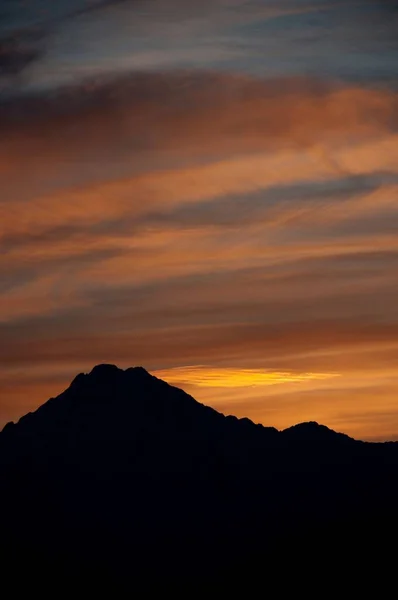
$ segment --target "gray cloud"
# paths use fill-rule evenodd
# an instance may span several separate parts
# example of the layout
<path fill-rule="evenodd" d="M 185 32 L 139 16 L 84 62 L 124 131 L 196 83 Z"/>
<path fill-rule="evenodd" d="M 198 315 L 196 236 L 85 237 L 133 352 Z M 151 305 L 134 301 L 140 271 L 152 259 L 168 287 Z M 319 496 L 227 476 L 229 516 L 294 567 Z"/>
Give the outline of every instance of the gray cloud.
<path fill-rule="evenodd" d="M 2 46 L 3 74 L 12 84 L 0 102 L 0 316 L 0 397 L 9 415 L 12 402 L 24 402 L 29 380 L 33 394 L 48 394 L 41 373 L 48 372 L 47 385 L 61 385 L 66 375 L 99 362 L 143 363 L 150 368 L 196 364 L 338 371 L 342 377 L 322 389 L 331 407 L 340 391 L 346 399 L 358 383 L 357 372 L 377 378 L 388 397 L 383 404 L 386 415 L 395 389 L 390 380 L 396 360 L 398 247 L 396 239 L 397 212 L 394 201 L 397 186 L 396 159 L 398 99 L 390 78 L 397 50 L 391 3 L 317 2 L 310 11 L 307 2 L 266 2 L 222 3 L 232 11 L 214 9 L 217 3 L 144 2 L 134 24 L 127 19 L 130 2 L 101 2 L 88 6 L 72 1 L 52 4 L 47 25 L 30 20 Z M 315 410 L 315 395 L 292 395 L 290 403 L 285 406 Z M 336 406 L 334 413 L 321 413 L 331 421 L 349 413 Z M 276 415 L 282 394 L 275 394 L 267 405 Z M 11 373 L 18 373 L 19 386 L 9 387 Z M 210 66 L 215 69 L 195 72 L 191 65 Z M 187 55 L 188 69 L 174 68 Z M 264 413 L 253 403 L 253 417 Z M 380 410 L 380 428 L 386 424 Z M 58 87 L 70 77 L 74 82 Z"/>

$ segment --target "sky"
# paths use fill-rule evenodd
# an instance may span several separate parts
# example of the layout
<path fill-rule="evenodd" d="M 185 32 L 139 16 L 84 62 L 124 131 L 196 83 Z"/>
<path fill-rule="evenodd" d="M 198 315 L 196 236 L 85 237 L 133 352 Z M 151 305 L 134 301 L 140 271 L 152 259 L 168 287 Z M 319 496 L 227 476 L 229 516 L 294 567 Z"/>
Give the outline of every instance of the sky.
<path fill-rule="evenodd" d="M 0 14 L 0 428 L 64 390 L 76 374 L 106 361 L 124 367 L 139 365 L 221 411 L 280 428 L 311 419 L 358 438 L 370 440 L 398 439 L 398 2 L 385 0 L 211 0 L 91 0 L 2 0 Z"/>

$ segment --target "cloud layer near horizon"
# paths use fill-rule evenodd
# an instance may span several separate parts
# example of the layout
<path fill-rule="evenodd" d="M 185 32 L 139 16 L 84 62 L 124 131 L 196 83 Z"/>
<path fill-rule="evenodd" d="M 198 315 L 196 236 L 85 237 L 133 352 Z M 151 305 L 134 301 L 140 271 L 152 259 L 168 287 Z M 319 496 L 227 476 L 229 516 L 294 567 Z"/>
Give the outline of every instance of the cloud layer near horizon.
<path fill-rule="evenodd" d="M 115 362 L 123 366 L 139 364 L 182 386 L 199 399 L 223 410 L 282 428 L 310 418 L 360 437 L 395 437 L 398 433 L 397 391 L 398 325 L 396 302 L 398 290 L 398 97 L 393 85 L 313 76 L 254 77 L 250 72 L 174 69 L 91 77 L 58 89 L 1 100 L 0 132 L 0 423 L 15 418 L 62 390 L 75 374 L 100 362 Z M 254 13 L 237 14 L 235 8 L 231 20 L 255 22 Z"/>

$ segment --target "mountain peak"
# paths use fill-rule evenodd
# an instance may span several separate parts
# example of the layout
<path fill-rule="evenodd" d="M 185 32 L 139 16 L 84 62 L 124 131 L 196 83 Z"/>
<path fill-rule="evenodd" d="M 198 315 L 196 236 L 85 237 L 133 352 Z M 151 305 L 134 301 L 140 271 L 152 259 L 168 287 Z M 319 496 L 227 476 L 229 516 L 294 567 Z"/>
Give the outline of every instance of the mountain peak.
<path fill-rule="evenodd" d="M 300 423 L 299 423 L 290 427 L 290 428 L 287 429 L 296 429 L 300 428 L 301 429 L 314 430 L 314 432 L 318 428 L 323 428 L 328 429 L 326 426 L 322 425 L 315 421 L 305 421 Z"/>
<path fill-rule="evenodd" d="M 352 442 L 354 440 L 345 434 L 337 432 L 324 425 L 320 424 L 315 421 L 309 421 L 305 422 L 299 423 L 282 431 L 282 434 L 290 438 L 295 441 L 312 442 L 325 442 L 338 441 Z"/>
<path fill-rule="evenodd" d="M 151 377 L 150 373 L 146 369 L 141 366 L 130 367 L 125 370 L 120 368 L 114 364 L 102 363 L 93 367 L 88 376 L 102 379 L 106 379 L 124 375 L 147 376 Z"/>
<path fill-rule="evenodd" d="M 103 363 L 95 366 L 93 368 L 89 374 L 91 376 L 95 376 L 106 377 L 114 375 L 114 374 L 122 372 L 122 369 L 113 364 Z"/>
<path fill-rule="evenodd" d="M 70 386 L 72 388 L 78 387 L 82 384 L 88 384 L 88 382 L 93 383 L 93 382 L 106 385 L 115 383 L 123 378 L 128 377 L 129 379 L 133 376 L 135 379 L 150 378 L 152 377 L 149 372 L 145 370 L 142 366 L 131 367 L 125 370 L 124 370 L 113 364 L 107 363 L 102 363 L 93 367 L 91 371 L 88 374 L 84 373 L 79 373 L 73 380 Z"/>
<path fill-rule="evenodd" d="M 125 372 L 129 374 L 131 374 L 139 376 L 152 377 L 152 376 L 144 367 L 140 366 L 135 366 L 137 367 L 131 367 L 127 369 L 126 370 Z"/>

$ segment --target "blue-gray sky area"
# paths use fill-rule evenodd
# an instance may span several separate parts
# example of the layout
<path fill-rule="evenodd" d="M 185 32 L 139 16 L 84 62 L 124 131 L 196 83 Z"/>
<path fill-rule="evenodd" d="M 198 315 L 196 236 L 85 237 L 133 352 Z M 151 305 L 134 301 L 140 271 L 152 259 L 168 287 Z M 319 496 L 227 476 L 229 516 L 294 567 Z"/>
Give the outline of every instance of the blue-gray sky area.
<path fill-rule="evenodd" d="M 74 375 L 104 361 L 126 366 L 139 364 L 221 410 L 281 428 L 303 420 L 317 420 L 357 437 L 376 439 L 398 438 L 398 93 L 398 3 L 394 1 L 209 0 L 29 1 L 3 0 L 0 6 L 0 400 L 0 425 L 25 413 L 62 390 Z"/>
<path fill-rule="evenodd" d="M 31 86 L 52 86 L 77 80 L 92 74 L 116 73 L 134 70 L 153 70 L 175 68 L 211 68 L 262 76 L 306 76 L 341 78 L 357 81 L 395 81 L 398 56 L 396 2 L 381 1 L 275 0 L 251 0 L 190 2 L 162 0 L 87 1 L 79 0 L 59 1 L 37 0 L 22 2 L 5 0 L 1 29 L 6 32 L 19 31 L 21 37 L 42 33 L 45 39 L 37 45 L 46 50 L 39 60 L 30 66 L 26 78 Z"/>

